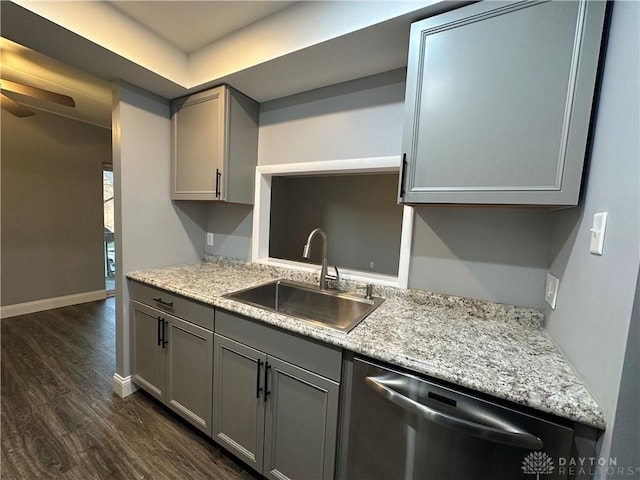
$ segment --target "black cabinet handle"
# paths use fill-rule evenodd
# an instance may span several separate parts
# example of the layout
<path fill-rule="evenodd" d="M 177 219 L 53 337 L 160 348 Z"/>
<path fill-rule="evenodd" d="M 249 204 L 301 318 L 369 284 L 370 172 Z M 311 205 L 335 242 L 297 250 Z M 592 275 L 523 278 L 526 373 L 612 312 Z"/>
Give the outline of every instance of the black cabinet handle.
<path fill-rule="evenodd" d="M 157 319 L 157 346 L 160 346 L 161 344 L 161 323 L 162 321 L 160 316 L 158 316 Z"/>
<path fill-rule="evenodd" d="M 162 298 L 158 297 L 160 298 L 153 298 L 154 301 L 164 306 L 169 307 L 173 307 L 173 302 L 167 302 L 162 300 Z"/>
<path fill-rule="evenodd" d="M 166 339 L 166 328 L 165 328 L 168 323 L 166 320 L 162 319 L 162 338 L 161 340 L 163 350 L 169 342 Z"/>
<path fill-rule="evenodd" d="M 262 392 L 262 387 L 260 387 L 260 372 L 261 366 L 263 362 L 259 359 L 257 361 L 256 388 L 256 398 L 259 399 L 260 395 L 261 390 Z"/>
<path fill-rule="evenodd" d="M 220 196 L 220 184 L 219 186 L 221 174 L 219 170 L 219 169 L 216 168 L 216 177 L 215 194 L 216 198 L 219 198 Z"/>
<path fill-rule="evenodd" d="M 264 401 L 266 404 L 268 395 L 271 393 L 268 389 L 268 372 L 271 367 L 268 362 L 265 362 L 264 379 Z"/>
<path fill-rule="evenodd" d="M 399 197 L 403 198 L 405 194 L 405 186 L 406 168 L 407 164 L 406 157 L 406 153 L 404 153 L 402 162 L 400 175 L 401 175 L 400 193 Z"/>

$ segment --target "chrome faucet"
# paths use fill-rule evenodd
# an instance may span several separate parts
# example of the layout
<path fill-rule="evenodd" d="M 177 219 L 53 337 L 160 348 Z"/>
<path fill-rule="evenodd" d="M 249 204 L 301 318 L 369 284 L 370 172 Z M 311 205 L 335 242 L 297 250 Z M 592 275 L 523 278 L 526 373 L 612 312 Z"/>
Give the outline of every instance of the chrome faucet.
<path fill-rule="evenodd" d="M 322 238 L 323 243 L 322 260 L 319 282 L 320 289 L 327 290 L 327 261 L 328 239 L 326 234 L 321 228 L 317 228 L 312 230 L 303 249 L 303 258 L 310 259 L 310 254 L 311 244 L 312 240 L 316 234 L 319 234 Z"/>

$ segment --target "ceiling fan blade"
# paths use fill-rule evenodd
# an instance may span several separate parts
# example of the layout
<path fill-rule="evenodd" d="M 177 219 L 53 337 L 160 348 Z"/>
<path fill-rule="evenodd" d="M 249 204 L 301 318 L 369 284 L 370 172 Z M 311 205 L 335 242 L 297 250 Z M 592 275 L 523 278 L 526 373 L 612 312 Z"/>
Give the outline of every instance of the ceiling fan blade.
<path fill-rule="evenodd" d="M 0 106 L 7 111 L 14 115 L 18 117 L 28 117 L 36 114 L 31 110 L 25 107 L 14 101 L 5 95 L 0 93 Z"/>
<path fill-rule="evenodd" d="M 0 85 L 1 89 L 23 95 L 41 99 L 56 103 L 65 106 L 72 107 L 76 106 L 74 99 L 69 96 L 38 88 L 18 83 L 0 79 Z"/>

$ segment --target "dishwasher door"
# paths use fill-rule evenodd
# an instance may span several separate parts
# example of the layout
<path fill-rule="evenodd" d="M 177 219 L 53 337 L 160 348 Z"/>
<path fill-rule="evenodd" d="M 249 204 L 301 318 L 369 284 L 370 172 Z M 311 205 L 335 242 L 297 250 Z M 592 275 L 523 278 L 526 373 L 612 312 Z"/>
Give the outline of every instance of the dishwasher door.
<path fill-rule="evenodd" d="M 567 472 L 559 463 L 559 458 L 568 459 L 572 449 L 573 429 L 536 417 L 403 373 L 357 358 L 354 360 L 345 475 L 348 480 L 403 479 L 442 480 L 497 480 L 534 479 L 555 480 L 567 478 Z"/>

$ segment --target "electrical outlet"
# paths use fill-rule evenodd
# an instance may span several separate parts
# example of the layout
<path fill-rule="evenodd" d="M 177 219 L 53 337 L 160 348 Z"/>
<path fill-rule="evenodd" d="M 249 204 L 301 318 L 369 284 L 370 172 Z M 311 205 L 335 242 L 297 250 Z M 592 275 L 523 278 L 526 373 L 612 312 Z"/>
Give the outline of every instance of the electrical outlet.
<path fill-rule="evenodd" d="M 555 309 L 556 305 L 557 298 L 559 286 L 559 279 L 551 274 L 547 273 L 546 281 L 545 294 L 545 301 L 550 305 L 552 309 Z"/>
<path fill-rule="evenodd" d="M 213 233 L 207 232 L 206 237 L 206 241 L 208 246 L 213 246 L 214 242 L 214 240 Z"/>
<path fill-rule="evenodd" d="M 376 267 L 375 266 L 375 262 L 374 261 L 370 261 L 369 263 L 369 267 L 372 268 Z"/>

